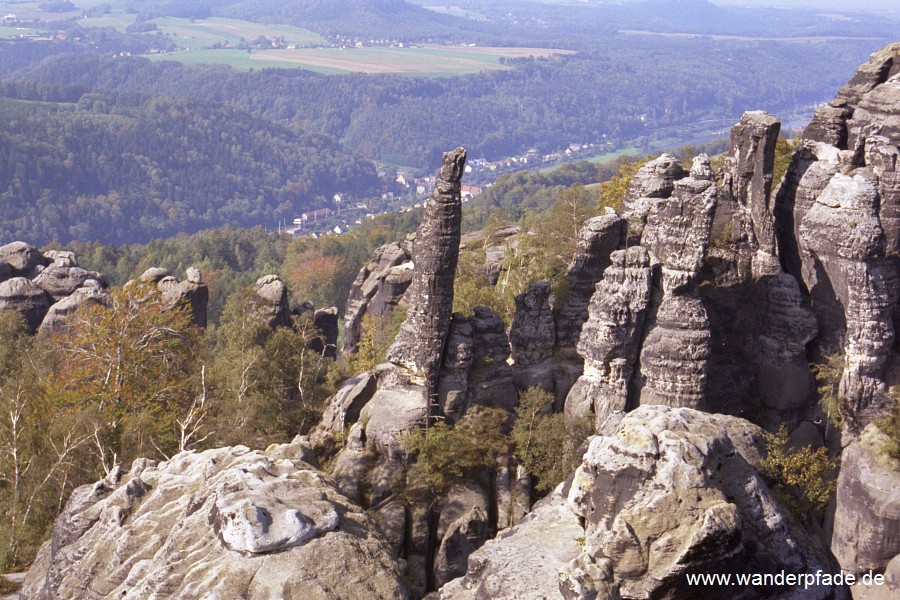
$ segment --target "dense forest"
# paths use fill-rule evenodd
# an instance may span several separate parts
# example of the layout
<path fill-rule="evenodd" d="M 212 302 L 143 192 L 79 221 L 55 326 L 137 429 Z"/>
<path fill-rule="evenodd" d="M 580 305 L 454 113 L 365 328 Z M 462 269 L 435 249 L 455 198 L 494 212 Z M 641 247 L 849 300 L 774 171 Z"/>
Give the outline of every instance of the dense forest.
<path fill-rule="evenodd" d="M 309 206 L 322 205 L 336 192 L 369 195 L 377 192 L 379 182 L 372 163 L 352 157 L 327 136 L 277 126 L 237 109 L 184 99 L 158 98 L 143 100 L 130 95 L 105 92 L 82 94 L 75 103 L 59 102 L 70 90 L 44 90 L 52 102 L 0 100 L 0 114 L 6 126 L 0 136 L 0 208 L 3 239 L 59 240 L 102 239 L 112 242 L 137 242 L 222 225 L 252 226 L 292 219 Z M 24 92 L 43 94 L 32 88 Z"/>

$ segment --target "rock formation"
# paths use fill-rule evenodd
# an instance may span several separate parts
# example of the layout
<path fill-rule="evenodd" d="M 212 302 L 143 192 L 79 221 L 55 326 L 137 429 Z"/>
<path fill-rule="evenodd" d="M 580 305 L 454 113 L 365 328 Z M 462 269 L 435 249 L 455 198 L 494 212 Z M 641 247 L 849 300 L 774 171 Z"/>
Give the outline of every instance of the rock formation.
<path fill-rule="evenodd" d="M 624 411 L 629 402 L 630 394 L 629 387 L 640 351 L 646 316 L 652 293 L 652 277 L 649 255 L 644 247 L 636 246 L 612 253 L 610 265 L 597 285 L 589 307 L 589 319 L 583 326 L 577 350 L 584 359 L 584 373 L 574 385 L 566 400 L 565 410 L 568 415 L 579 416 L 595 413 L 598 426 L 612 413 Z"/>
<path fill-rule="evenodd" d="M 429 396 L 436 391 L 437 374 L 449 326 L 452 309 L 454 280 L 459 251 L 461 214 L 461 183 L 466 157 L 465 149 L 458 148 L 445 154 L 437 182 L 413 246 L 414 272 L 408 293 L 410 298 L 407 317 L 387 354 L 388 360 L 402 368 L 412 381 L 425 385 Z"/>
<path fill-rule="evenodd" d="M 399 303 L 411 282 L 413 269 L 410 242 L 386 244 L 375 251 L 371 260 L 361 269 L 352 286 L 348 297 L 344 320 L 345 325 L 342 349 L 343 354 L 355 352 L 362 332 L 362 321 L 365 314 L 377 318 L 383 317 Z"/>
<path fill-rule="evenodd" d="M 778 258 L 771 196 L 775 149 L 780 129 L 780 122 L 769 114 L 761 111 L 745 112 L 738 124 L 731 129 L 730 149 L 725 164 L 723 193 L 736 205 L 737 210 L 733 218 L 733 229 L 732 240 L 739 254 L 739 273 L 751 274 L 755 277 L 778 274 L 781 270 Z"/>
<path fill-rule="evenodd" d="M 567 271 L 566 278 L 569 285 L 569 297 L 559 312 L 557 319 L 557 345 L 562 348 L 576 346 L 583 326 L 588 317 L 588 307 L 595 290 L 595 286 L 601 279 L 605 270 L 611 263 L 610 255 L 624 243 L 627 222 L 609 208 L 607 214 L 589 219 L 581 226 L 576 241 L 576 251 Z"/>
<path fill-rule="evenodd" d="M 549 282 L 528 284 L 527 290 L 515 298 L 516 309 L 509 333 L 512 357 L 517 365 L 525 366 L 537 364 L 550 358 L 554 353 L 556 341 L 556 325 L 550 305 L 551 286 Z"/>
<path fill-rule="evenodd" d="M 698 589 L 687 587 L 686 573 L 777 572 L 780 568 L 796 573 L 834 570 L 823 544 L 805 533 L 779 505 L 755 469 L 763 432 L 743 419 L 707 414 L 685 408 L 645 406 L 607 423 L 602 434 L 594 438 L 571 484 L 562 484 L 519 525 L 499 535 L 470 556 L 467 576 L 448 583 L 435 595 L 439 598 L 695 598 Z M 811 592 L 798 588 L 743 588 L 743 598 L 828 597 L 835 588 L 822 586 Z M 724 588 L 705 587 L 703 593 L 726 593 Z"/>
<path fill-rule="evenodd" d="M 312 465 L 315 459 L 307 445 L 299 439 L 290 444 L 272 446 L 263 453 L 242 447 L 222 448 L 199 453 L 184 452 L 161 464 L 140 458 L 127 473 L 117 467 L 105 480 L 76 489 L 54 526 L 52 540 L 45 543 L 27 577 L 21 596 L 34 599 L 125 598 L 173 597 L 189 598 L 372 598 L 399 599 L 408 597 L 389 549 L 370 518 L 342 495 L 328 477 Z"/>
<path fill-rule="evenodd" d="M 25 277 L 14 277 L 0 283 L 0 310 L 16 310 L 22 315 L 31 331 L 36 331 L 46 315 L 53 301 L 47 293 L 31 280 Z"/>
<path fill-rule="evenodd" d="M 41 331 L 57 332 L 64 331 L 72 314 L 81 307 L 96 304 L 106 305 L 108 300 L 108 294 L 100 282 L 93 279 L 89 279 L 84 282 L 83 286 L 77 289 L 69 296 L 53 304 L 49 309 L 40 326 Z"/>
<path fill-rule="evenodd" d="M 253 301 L 256 313 L 263 319 L 271 329 L 280 326 L 287 327 L 291 326 L 291 314 L 287 287 L 278 275 L 267 275 L 258 279 L 254 285 L 254 296 Z"/>
<path fill-rule="evenodd" d="M 831 549 L 844 571 L 861 575 L 868 571 L 883 572 L 891 560 L 900 555 L 900 489 L 897 484 L 900 479 L 900 462 L 885 455 L 883 449 L 888 441 L 887 436 L 873 424 L 869 424 L 859 438 L 847 447 L 842 454 L 840 475 L 837 486 L 837 509 L 835 513 Z"/>
<path fill-rule="evenodd" d="M 8 264 L 11 269 L 11 276 L 25 277 L 30 279 L 35 277 L 50 262 L 40 252 L 35 246 L 19 241 L 15 241 L 0 247 L 0 262 Z"/>
<path fill-rule="evenodd" d="M 776 198 L 777 234 L 785 269 L 802 283 L 818 321 L 820 335 L 815 344 L 819 357 L 843 353 L 846 363 L 840 391 L 848 403 L 845 419 L 848 433 L 856 434 L 887 408 L 886 368 L 896 352 L 894 324 L 900 293 L 900 236 L 897 219 L 900 212 L 900 189 L 898 185 L 898 145 L 900 141 L 900 105 L 896 100 L 900 87 L 897 69 L 900 44 L 892 44 L 873 54 L 830 105 L 818 110 L 794 155 Z"/>

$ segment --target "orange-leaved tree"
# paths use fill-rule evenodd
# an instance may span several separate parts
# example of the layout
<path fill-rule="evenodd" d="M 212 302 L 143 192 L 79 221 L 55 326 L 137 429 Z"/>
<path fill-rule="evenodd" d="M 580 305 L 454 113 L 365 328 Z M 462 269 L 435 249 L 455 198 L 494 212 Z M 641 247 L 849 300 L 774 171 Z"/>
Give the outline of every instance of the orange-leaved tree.
<path fill-rule="evenodd" d="M 107 304 L 84 307 L 74 313 L 65 331 L 56 335 L 53 341 L 54 368 L 49 381 L 49 391 L 57 403 L 89 419 L 93 427 L 93 442 L 102 466 L 106 472 L 116 464 L 142 456 L 169 456 L 179 449 L 179 420 L 195 408 L 199 385 L 200 361 L 196 359 L 200 332 L 191 322 L 189 308 L 183 305 L 172 307 L 154 286 L 138 283 L 112 291 Z"/>

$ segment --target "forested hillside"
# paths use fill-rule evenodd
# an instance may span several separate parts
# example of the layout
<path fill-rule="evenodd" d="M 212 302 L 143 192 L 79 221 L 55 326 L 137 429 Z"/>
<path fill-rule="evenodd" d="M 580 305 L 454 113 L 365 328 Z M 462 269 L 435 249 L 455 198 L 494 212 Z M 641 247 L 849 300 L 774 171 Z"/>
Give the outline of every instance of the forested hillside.
<path fill-rule="evenodd" d="M 134 94 L 101 92 L 80 95 L 74 89 L 27 88 L 20 95 L 45 97 L 53 102 L 0 100 L 0 114 L 5 126 L 0 135 L 0 199 L 0 238 L 40 240 L 103 239 L 110 242 L 137 242 L 225 224 L 248 227 L 292 219 L 305 209 L 329 202 L 333 193 L 374 194 L 379 182 L 372 163 L 351 156 L 326 135 L 310 133 L 275 124 L 235 108 L 187 99 L 142 98 Z"/>

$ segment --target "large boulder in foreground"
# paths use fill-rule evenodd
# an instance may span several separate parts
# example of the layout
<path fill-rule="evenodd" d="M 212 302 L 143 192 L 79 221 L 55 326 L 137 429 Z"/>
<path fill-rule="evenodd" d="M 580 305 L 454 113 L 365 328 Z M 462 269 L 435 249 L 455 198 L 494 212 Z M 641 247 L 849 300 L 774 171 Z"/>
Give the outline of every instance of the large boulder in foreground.
<path fill-rule="evenodd" d="M 519 525 L 508 530 L 470 555 L 468 574 L 445 585 L 439 592 L 440 599 L 495 598 L 589 599 L 650 598 L 682 599 L 739 597 L 749 599 L 846 597 L 843 591 L 829 586 L 775 588 L 758 586 L 726 587 L 688 585 L 687 575 L 713 573 L 835 573 L 837 568 L 820 542 L 807 535 L 779 505 L 754 466 L 760 460 L 763 436 L 762 429 L 736 417 L 708 414 L 693 409 L 646 405 L 626 414 L 608 419 L 598 436 L 592 439 L 582 464 L 568 483 L 561 484 L 548 501 L 543 502 Z"/>
<path fill-rule="evenodd" d="M 293 444 L 274 445 L 262 453 L 239 446 L 201 452 L 182 452 L 169 461 L 157 464 L 146 459 L 136 460 L 128 474 L 117 468 L 106 480 L 76 489 L 54 526 L 52 537 L 42 548 L 26 579 L 21 597 L 39 599 L 207 598 L 302 599 L 351 598 L 407 598 L 395 560 L 370 518 L 343 496 L 328 477 L 303 459 L 314 461 L 307 445 L 297 439 Z"/>

